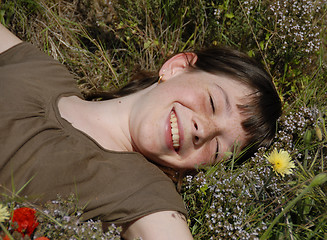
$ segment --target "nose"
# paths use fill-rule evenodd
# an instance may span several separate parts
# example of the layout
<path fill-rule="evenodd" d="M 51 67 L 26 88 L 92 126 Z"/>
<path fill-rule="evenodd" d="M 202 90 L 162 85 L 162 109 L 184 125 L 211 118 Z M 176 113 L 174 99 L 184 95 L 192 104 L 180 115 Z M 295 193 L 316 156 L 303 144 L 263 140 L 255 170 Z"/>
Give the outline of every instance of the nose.
<path fill-rule="evenodd" d="M 192 120 L 192 130 L 193 144 L 197 146 L 200 146 L 209 140 L 211 140 L 219 134 L 221 128 L 219 127 L 217 122 L 210 118 L 201 117 L 197 117 Z"/>

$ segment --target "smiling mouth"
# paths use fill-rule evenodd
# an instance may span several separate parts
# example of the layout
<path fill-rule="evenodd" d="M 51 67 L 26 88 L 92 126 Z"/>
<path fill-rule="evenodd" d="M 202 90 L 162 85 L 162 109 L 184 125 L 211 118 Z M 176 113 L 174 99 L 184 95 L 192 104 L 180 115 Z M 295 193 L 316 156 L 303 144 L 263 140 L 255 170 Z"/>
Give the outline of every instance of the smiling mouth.
<path fill-rule="evenodd" d="M 171 135 L 173 146 L 173 148 L 176 150 L 174 151 L 178 151 L 180 147 L 180 139 L 178 127 L 177 119 L 176 115 L 174 111 L 172 111 L 170 115 L 170 121 L 171 131 Z"/>

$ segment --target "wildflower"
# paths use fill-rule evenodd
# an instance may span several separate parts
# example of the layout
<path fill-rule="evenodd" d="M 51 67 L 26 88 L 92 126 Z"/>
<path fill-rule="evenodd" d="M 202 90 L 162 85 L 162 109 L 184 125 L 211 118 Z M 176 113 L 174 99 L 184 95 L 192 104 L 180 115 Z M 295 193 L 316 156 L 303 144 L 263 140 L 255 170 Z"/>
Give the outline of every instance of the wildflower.
<path fill-rule="evenodd" d="M 23 208 L 19 208 L 15 210 L 14 211 L 12 219 L 12 223 L 17 222 L 19 228 L 15 229 L 16 231 L 21 233 L 24 237 L 26 233 L 26 235 L 31 236 L 35 229 L 39 224 L 36 219 L 35 213 L 37 212 L 33 209 L 24 207 Z"/>
<path fill-rule="evenodd" d="M 1 203 L 0 206 L 0 223 L 3 222 L 4 222 L 9 219 L 10 215 L 6 206 L 3 206 Z"/>
<path fill-rule="evenodd" d="M 291 169 L 296 167 L 295 166 L 293 162 L 292 163 L 291 158 L 288 152 L 283 150 L 278 151 L 276 148 L 275 148 L 272 153 L 268 156 L 265 156 L 267 159 L 272 165 L 272 167 L 276 174 L 280 174 L 283 178 L 285 174 L 290 174 L 294 171 Z"/>

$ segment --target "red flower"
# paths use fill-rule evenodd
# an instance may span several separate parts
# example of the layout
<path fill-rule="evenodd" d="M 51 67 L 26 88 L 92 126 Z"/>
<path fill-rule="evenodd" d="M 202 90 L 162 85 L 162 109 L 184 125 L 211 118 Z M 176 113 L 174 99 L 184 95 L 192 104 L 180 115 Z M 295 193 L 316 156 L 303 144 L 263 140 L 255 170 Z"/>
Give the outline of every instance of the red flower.
<path fill-rule="evenodd" d="M 18 226 L 18 228 L 14 230 L 17 231 L 21 233 L 24 237 L 26 233 L 26 235 L 31 236 L 35 229 L 39 224 L 37 221 L 35 214 L 37 212 L 33 209 L 24 207 L 14 210 L 14 211 L 12 219 L 12 222 L 17 222 Z"/>

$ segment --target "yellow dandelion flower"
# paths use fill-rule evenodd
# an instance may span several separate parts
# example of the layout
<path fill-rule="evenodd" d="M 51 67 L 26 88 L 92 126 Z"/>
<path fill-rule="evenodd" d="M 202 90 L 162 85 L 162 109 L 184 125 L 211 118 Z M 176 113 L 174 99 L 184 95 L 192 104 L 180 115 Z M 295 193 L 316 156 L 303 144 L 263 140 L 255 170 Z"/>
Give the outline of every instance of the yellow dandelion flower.
<path fill-rule="evenodd" d="M 4 222 L 10 218 L 10 215 L 8 210 L 6 206 L 3 206 L 0 202 L 0 223 L 3 222 Z"/>
<path fill-rule="evenodd" d="M 273 170 L 274 170 L 277 175 L 280 174 L 283 178 L 285 174 L 292 174 L 293 170 L 292 168 L 295 168 L 294 162 L 290 160 L 292 159 L 291 158 L 288 152 L 283 150 L 278 151 L 276 148 L 271 152 L 272 153 L 268 156 L 265 156 L 267 159 L 272 165 Z"/>

